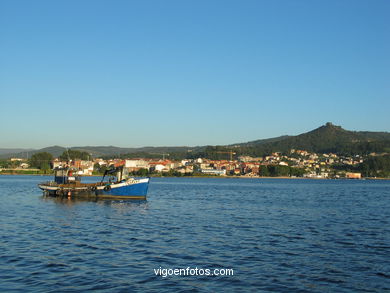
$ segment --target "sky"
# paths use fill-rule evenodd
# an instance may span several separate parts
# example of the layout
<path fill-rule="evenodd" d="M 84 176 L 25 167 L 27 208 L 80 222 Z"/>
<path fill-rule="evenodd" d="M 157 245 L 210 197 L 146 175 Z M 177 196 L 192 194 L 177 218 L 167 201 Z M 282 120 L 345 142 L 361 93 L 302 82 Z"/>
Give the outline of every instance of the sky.
<path fill-rule="evenodd" d="M 390 1 L 384 0 L 267 0 L 138 0 L 82 0 L 44 1 L 0 0 L 0 148 L 38 148 L 55 145 L 68 147 L 113 145 L 122 147 L 223 145 L 285 135 L 298 135 L 330 122 L 349 130 L 390 131 Z"/>

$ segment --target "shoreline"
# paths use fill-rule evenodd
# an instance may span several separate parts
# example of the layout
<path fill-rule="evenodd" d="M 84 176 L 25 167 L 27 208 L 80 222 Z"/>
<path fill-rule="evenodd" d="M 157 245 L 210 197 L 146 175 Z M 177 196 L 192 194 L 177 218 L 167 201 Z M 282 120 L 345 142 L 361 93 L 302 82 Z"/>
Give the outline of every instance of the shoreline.
<path fill-rule="evenodd" d="M 212 178 L 225 179 L 223 178 L 230 179 L 283 179 L 316 180 L 350 180 L 354 181 L 369 180 L 390 180 L 390 178 L 375 177 L 364 177 L 359 179 L 343 178 L 321 178 L 299 177 L 294 177 L 284 176 L 272 177 L 266 176 L 268 177 L 256 176 L 198 176 L 193 176 L 132 176 L 135 177 L 139 177 L 162 178 Z M 53 174 L 32 174 L 10 173 L 1 173 L 0 171 L 0 176 L 53 176 Z M 80 177 L 100 177 L 103 175 L 84 175 Z"/>

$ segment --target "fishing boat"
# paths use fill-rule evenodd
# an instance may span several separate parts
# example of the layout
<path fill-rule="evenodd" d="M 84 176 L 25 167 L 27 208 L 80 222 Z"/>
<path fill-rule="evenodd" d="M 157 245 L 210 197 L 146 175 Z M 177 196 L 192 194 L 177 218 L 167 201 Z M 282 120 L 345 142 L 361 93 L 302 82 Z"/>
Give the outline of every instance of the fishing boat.
<path fill-rule="evenodd" d="M 81 183 L 81 176 L 73 175 L 75 171 L 68 167 L 62 168 L 58 168 L 54 170 L 54 181 L 51 181 L 38 184 L 38 187 L 43 191 L 45 195 L 58 197 L 75 198 L 113 199 L 146 199 L 150 178 L 146 178 L 136 179 L 128 176 L 128 173 L 124 167 L 120 166 L 121 167 L 113 167 L 106 170 L 100 182 L 92 183 Z M 104 182 L 106 176 L 110 179 Z"/>

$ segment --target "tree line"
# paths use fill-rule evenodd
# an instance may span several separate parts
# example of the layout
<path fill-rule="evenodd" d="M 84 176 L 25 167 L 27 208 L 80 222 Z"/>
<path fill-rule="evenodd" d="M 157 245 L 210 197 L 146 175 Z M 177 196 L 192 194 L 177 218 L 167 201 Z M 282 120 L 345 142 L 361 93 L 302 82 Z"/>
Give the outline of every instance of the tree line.
<path fill-rule="evenodd" d="M 361 172 L 364 177 L 390 177 L 390 155 L 384 155 L 382 156 L 369 156 L 364 161 L 364 162 L 356 166 L 344 165 L 335 165 L 332 167 L 336 170 L 342 170 L 354 172 Z M 266 166 L 262 165 L 260 169 L 259 175 L 267 177 L 290 176 L 300 177 L 305 173 L 305 169 L 287 166 L 275 165 Z M 192 153 L 187 153 L 184 158 L 188 159 L 194 159 L 200 157 L 217 160 L 229 159 L 229 154 L 220 152 L 229 152 L 230 150 L 226 148 L 217 146 L 217 147 L 208 146 L 202 152 Z M 33 154 L 29 161 L 30 167 L 39 169 L 45 172 L 49 172 L 52 167 L 51 163 L 54 158 L 50 153 L 45 152 Z M 64 161 L 81 159 L 79 160 L 88 160 L 92 159 L 89 153 L 81 151 L 69 150 L 64 152 L 59 158 Z M 0 165 L 5 168 L 14 166 L 13 162 L 2 160 Z M 95 170 L 99 173 L 104 173 L 106 167 L 95 164 Z M 170 159 L 176 158 L 174 159 L 183 158 L 180 155 L 170 157 Z M 142 169 L 141 174 L 133 174 L 136 175 L 147 175 Z M 120 158 L 129 158 L 125 154 Z M 133 156 L 135 158 L 141 156 Z M 157 159 L 159 157 L 153 157 Z"/>
<path fill-rule="evenodd" d="M 42 152 L 34 154 L 33 154 L 29 160 L 29 163 L 30 167 L 37 168 L 46 172 L 48 172 L 53 166 L 52 167 L 52 162 L 54 158 L 53 155 L 47 152 Z M 63 152 L 63 154 L 59 156 L 59 159 L 63 161 L 75 160 L 79 159 L 80 160 L 88 160 L 92 159 L 92 158 L 89 153 L 81 151 L 73 150 L 67 150 Z"/>

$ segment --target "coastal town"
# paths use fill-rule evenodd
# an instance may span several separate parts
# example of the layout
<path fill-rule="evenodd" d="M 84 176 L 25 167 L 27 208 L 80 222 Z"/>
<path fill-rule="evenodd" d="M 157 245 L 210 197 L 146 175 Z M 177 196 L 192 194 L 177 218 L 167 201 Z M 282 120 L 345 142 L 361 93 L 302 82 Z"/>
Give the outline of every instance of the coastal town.
<path fill-rule="evenodd" d="M 239 156 L 236 158 L 231 157 L 224 160 L 215 160 L 204 158 L 176 160 L 171 160 L 164 157 L 159 159 L 142 158 L 120 159 L 109 159 L 97 158 L 86 160 L 75 159 L 71 160 L 64 160 L 60 158 L 55 158 L 50 161 L 50 169 L 54 169 L 63 167 L 70 166 L 77 170 L 79 175 L 87 176 L 98 175 L 102 173 L 111 165 L 120 166 L 124 166 L 131 175 L 138 176 L 229 176 L 252 177 L 289 177 L 322 178 L 341 178 L 358 179 L 362 178 L 361 172 L 351 172 L 355 167 L 364 162 L 364 157 L 360 155 L 352 156 L 342 156 L 331 153 L 325 154 L 317 154 L 302 150 L 291 149 L 288 154 L 283 154 L 276 151 L 270 155 L 262 157 Z M 9 160 L 0 162 L 0 174 L 15 173 L 39 172 L 41 170 L 34 168 L 29 164 L 29 160 L 21 158 L 10 158 Z M 377 154 L 370 154 L 371 157 Z"/>

